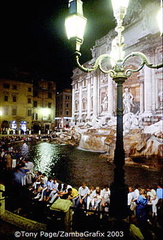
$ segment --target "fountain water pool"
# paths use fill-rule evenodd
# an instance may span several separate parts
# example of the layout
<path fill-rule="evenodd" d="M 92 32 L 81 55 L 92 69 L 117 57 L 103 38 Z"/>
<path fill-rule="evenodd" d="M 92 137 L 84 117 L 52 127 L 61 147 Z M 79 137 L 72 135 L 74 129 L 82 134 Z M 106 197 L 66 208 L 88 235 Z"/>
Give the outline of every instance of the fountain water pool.
<path fill-rule="evenodd" d="M 114 167 L 113 163 L 108 162 L 106 158 L 103 154 L 95 152 L 85 151 L 79 149 L 75 147 L 67 145 L 61 145 L 50 143 L 44 142 L 33 144 L 28 144 L 27 153 L 35 165 L 35 169 L 45 172 L 49 176 L 55 176 L 61 181 L 70 184 L 75 187 L 79 187 L 82 181 L 86 181 L 88 185 L 98 186 L 102 187 L 106 184 L 110 184 L 113 180 L 113 173 Z M 134 186 L 137 183 L 141 185 L 142 187 L 148 185 L 155 186 L 159 181 L 162 174 L 161 168 L 155 169 L 151 169 L 145 168 L 138 164 L 135 165 L 125 165 L 125 178 L 126 184 Z"/>

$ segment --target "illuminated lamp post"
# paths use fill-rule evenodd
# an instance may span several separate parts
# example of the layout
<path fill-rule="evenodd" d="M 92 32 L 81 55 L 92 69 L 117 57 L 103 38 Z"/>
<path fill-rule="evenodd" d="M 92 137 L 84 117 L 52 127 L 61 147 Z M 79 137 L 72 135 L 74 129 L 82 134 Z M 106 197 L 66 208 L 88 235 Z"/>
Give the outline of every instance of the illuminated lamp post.
<path fill-rule="evenodd" d="M 110 216 L 116 219 L 123 219 L 128 216 L 127 201 L 128 186 L 125 184 L 124 175 L 124 171 L 123 167 L 125 163 L 125 155 L 123 143 L 123 84 L 132 73 L 140 71 L 145 65 L 150 68 L 157 69 L 163 67 L 163 63 L 156 65 L 151 64 L 143 53 L 139 52 L 133 52 L 126 56 L 123 50 L 124 44 L 124 38 L 122 34 L 123 28 L 122 23 L 127 11 L 129 0 L 112 0 L 113 11 L 117 24 L 115 31 L 117 32 L 117 36 L 115 38 L 112 43 L 112 49 L 111 54 L 103 54 L 99 56 L 96 60 L 94 65 L 90 68 L 86 68 L 80 64 L 79 59 L 81 55 L 80 51 L 80 47 L 83 42 L 84 28 L 86 24 L 86 19 L 83 15 L 82 2 L 81 0 L 69 0 L 69 16 L 66 18 L 65 23 L 68 38 L 75 44 L 75 53 L 77 66 L 84 72 L 91 72 L 99 68 L 101 72 L 105 73 L 105 74 L 109 73 L 112 79 L 116 82 L 117 86 L 117 109 L 116 144 L 114 156 L 114 163 L 115 167 L 114 172 L 114 178 L 113 182 L 110 187 L 111 192 L 110 205 Z M 141 61 L 139 66 L 135 69 L 125 69 L 125 65 L 128 58 L 138 57 Z M 108 70 L 102 67 L 102 62 L 105 58 L 105 60 L 109 59 L 112 64 L 112 69 Z"/>

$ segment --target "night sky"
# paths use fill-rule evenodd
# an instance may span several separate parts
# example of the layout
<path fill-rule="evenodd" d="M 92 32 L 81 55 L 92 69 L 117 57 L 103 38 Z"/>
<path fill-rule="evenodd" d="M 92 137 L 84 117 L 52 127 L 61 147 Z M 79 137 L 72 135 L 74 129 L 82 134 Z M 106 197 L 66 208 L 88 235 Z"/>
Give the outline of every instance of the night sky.
<path fill-rule="evenodd" d="M 0 35 L 1 33 L 0 42 L 0 75 L 15 68 L 19 69 L 21 71 L 29 72 L 37 74 L 43 78 L 53 80 L 57 82 L 57 88 L 60 89 L 71 86 L 71 80 L 72 70 L 74 66 L 72 52 L 72 50 L 66 36 L 65 32 L 64 23 L 66 15 L 68 12 L 68 0 L 6 0 L 0 2 Z M 87 19 L 87 28 L 85 34 L 85 40 L 81 49 L 82 53 L 82 57 L 81 61 L 84 62 L 92 58 L 90 48 L 94 46 L 95 40 L 107 34 L 109 30 L 115 26 L 115 22 L 111 7 L 111 1 L 107 0 L 83 0 L 84 11 L 84 15 Z"/>

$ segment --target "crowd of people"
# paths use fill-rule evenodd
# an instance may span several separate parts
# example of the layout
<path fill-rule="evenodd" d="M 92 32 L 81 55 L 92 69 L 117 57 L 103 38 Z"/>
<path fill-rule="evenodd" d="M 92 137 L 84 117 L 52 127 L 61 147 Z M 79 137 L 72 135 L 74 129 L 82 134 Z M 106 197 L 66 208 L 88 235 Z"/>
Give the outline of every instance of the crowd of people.
<path fill-rule="evenodd" d="M 54 203 L 56 199 L 66 199 L 72 201 L 72 207 L 76 208 L 76 209 L 80 208 L 86 210 L 87 214 L 91 214 L 94 212 L 100 211 L 105 212 L 109 215 L 110 199 L 111 191 L 110 193 L 109 185 L 106 185 L 101 188 L 98 186 L 88 186 L 85 182 L 81 183 L 81 186 L 77 189 L 70 185 L 61 182 L 55 178 L 49 177 L 44 173 L 39 172 L 34 170 L 34 165 L 32 161 L 27 157 L 25 158 L 20 154 L 19 150 L 15 147 L 14 142 L 15 139 L 9 138 L 3 138 L 0 142 L 0 161 L 1 169 L 5 169 L 5 171 L 12 171 L 12 183 L 14 187 L 26 187 L 31 194 L 33 201 L 38 201 L 45 202 L 47 207 L 49 207 Z M 127 204 L 129 213 L 130 216 L 134 217 L 140 226 L 146 223 L 153 224 L 159 221 L 160 226 L 163 228 L 163 207 L 163 184 L 160 182 L 157 187 L 145 186 L 147 187 L 142 187 L 138 185 L 128 187 L 128 200 Z M 18 139 L 24 142 L 24 139 Z"/>
<path fill-rule="evenodd" d="M 51 207 L 56 199 L 64 199 L 71 200 L 74 211 L 81 208 L 86 215 L 98 214 L 104 216 L 109 216 L 110 200 L 111 191 L 110 190 L 109 185 L 105 185 L 102 189 L 98 186 L 88 186 L 84 181 L 78 189 L 76 189 L 69 185 L 60 182 L 55 178 L 47 178 L 47 176 L 38 172 L 35 172 L 36 176 L 35 180 L 31 186 L 30 191 L 33 191 L 34 197 L 35 200 L 43 202 L 48 206 L 46 207 Z M 137 239 L 144 239 L 143 234 L 147 233 L 149 228 L 153 229 L 155 228 L 159 231 L 158 235 L 160 236 L 163 231 L 163 186 L 160 182 L 156 188 L 148 186 L 145 188 L 140 187 L 138 184 L 133 187 L 129 186 L 128 188 L 127 203 L 130 224 L 135 227 L 134 231 L 138 233 Z M 149 235 L 147 235 L 148 240 Z"/>

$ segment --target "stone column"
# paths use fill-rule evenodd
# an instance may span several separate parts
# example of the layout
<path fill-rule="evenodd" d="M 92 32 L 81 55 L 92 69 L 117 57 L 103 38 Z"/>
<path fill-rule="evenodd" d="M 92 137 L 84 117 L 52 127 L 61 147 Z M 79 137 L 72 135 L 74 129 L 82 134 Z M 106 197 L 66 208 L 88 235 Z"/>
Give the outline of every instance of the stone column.
<path fill-rule="evenodd" d="M 88 78 L 87 79 L 87 119 L 90 119 L 91 107 L 91 81 L 90 77 Z"/>
<path fill-rule="evenodd" d="M 144 114 L 146 116 L 151 116 L 152 114 L 152 80 L 151 75 L 152 75 L 151 71 L 154 71 L 149 68 L 145 67 L 144 68 L 144 105 L 145 109 Z"/>
<path fill-rule="evenodd" d="M 75 85 L 73 82 L 72 87 L 72 117 L 71 124 L 74 125 L 74 121 L 76 120 L 74 120 L 75 108 Z"/>
<path fill-rule="evenodd" d="M 94 74 L 93 77 L 93 114 L 96 118 L 97 117 L 98 111 L 98 104 L 99 106 L 98 99 L 98 79 L 96 74 Z"/>
<path fill-rule="evenodd" d="M 163 107 L 163 102 L 162 104 L 161 100 L 160 96 L 161 98 L 161 94 L 163 91 L 163 78 L 162 69 L 158 69 L 156 70 L 155 71 L 155 76 L 156 92 L 156 108 L 159 112 L 162 111 Z"/>
<path fill-rule="evenodd" d="M 156 86 L 156 108 L 158 111 L 159 107 L 159 97 L 158 96 L 159 92 L 159 88 L 158 84 L 159 80 L 158 69 L 155 76 L 157 78 L 155 79 L 156 83 L 155 82 Z"/>
<path fill-rule="evenodd" d="M 156 77 L 154 69 L 151 73 L 151 79 L 152 83 L 151 81 L 152 87 L 152 92 L 151 96 L 152 100 L 151 98 L 152 101 L 151 104 L 152 112 L 155 112 L 156 110 L 156 93 L 157 95 L 156 90 Z"/>
<path fill-rule="evenodd" d="M 141 74 L 138 76 L 140 79 L 140 113 L 143 113 L 144 111 L 144 79 L 143 81 L 144 76 L 145 75 Z"/>
<path fill-rule="evenodd" d="M 81 122 L 82 116 L 82 82 L 80 79 L 79 86 L 79 119 L 78 117 L 79 121 L 80 122 Z"/>
<path fill-rule="evenodd" d="M 113 116 L 113 81 L 109 74 L 108 75 L 108 95 L 107 93 L 108 97 L 108 114 L 106 115 L 110 116 Z"/>

